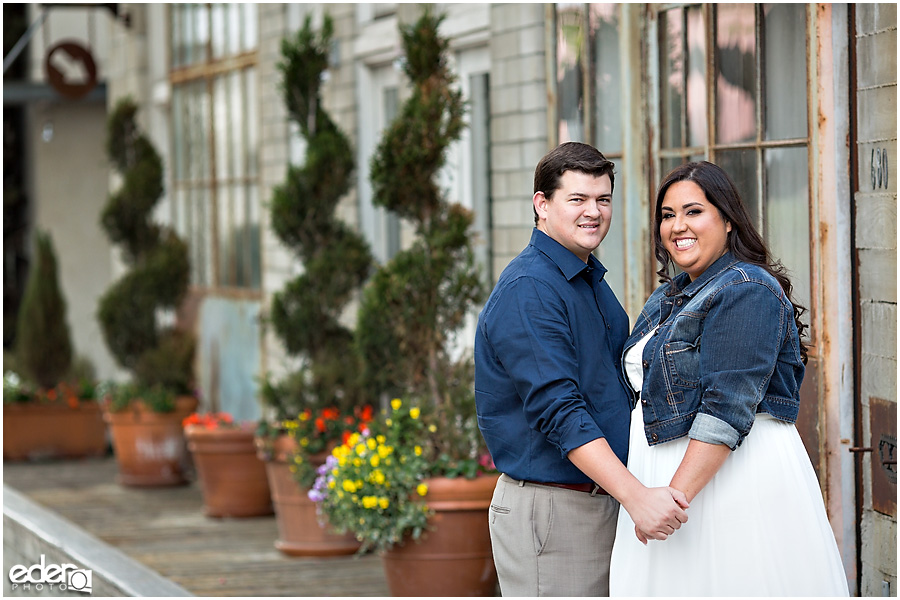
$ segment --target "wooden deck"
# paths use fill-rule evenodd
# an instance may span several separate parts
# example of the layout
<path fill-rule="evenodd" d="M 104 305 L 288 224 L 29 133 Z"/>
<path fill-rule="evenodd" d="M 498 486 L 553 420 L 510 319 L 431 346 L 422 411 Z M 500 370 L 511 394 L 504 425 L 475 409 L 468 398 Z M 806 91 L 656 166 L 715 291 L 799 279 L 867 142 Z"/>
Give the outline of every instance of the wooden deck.
<path fill-rule="evenodd" d="M 128 488 L 115 483 L 117 468 L 113 457 L 99 459 L 37 463 L 3 463 L 3 481 L 24 495 L 72 522 L 136 560 L 199 596 L 389 596 L 380 561 L 376 556 L 320 558 L 287 557 L 272 546 L 277 537 L 275 517 L 260 517 L 245 519 L 213 519 L 202 515 L 202 500 L 197 484 L 165 488 Z"/>

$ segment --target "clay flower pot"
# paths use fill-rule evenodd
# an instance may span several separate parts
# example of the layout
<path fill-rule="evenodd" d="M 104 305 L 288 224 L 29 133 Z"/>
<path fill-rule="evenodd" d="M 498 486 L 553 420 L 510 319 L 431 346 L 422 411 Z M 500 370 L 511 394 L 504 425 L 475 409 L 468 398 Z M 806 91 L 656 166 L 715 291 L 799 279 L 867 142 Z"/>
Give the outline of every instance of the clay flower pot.
<path fill-rule="evenodd" d="M 119 469 L 118 482 L 128 486 L 161 486 L 178 485 L 187 483 L 186 473 L 189 460 L 181 422 L 197 408 L 198 400 L 190 395 L 176 398 L 176 409 L 171 412 L 154 412 L 137 400 L 133 401 L 127 410 L 116 412 L 109 411 L 108 406 L 104 408 L 104 419 L 109 426 L 114 450 Z"/>
<path fill-rule="evenodd" d="M 249 517 L 273 514 L 272 502 L 264 463 L 256 455 L 253 425 L 232 428 L 220 427 L 211 429 L 202 425 L 185 425 L 184 433 L 198 476 L 203 496 L 205 515 L 212 517 Z"/>
<path fill-rule="evenodd" d="M 498 475 L 482 475 L 472 480 L 461 478 L 434 478 L 426 480 L 428 491 L 425 500 L 429 507 L 435 511 L 428 530 L 418 541 L 410 540 L 383 552 L 381 556 L 388 586 L 392 596 L 495 596 L 497 576 L 493 560 L 488 521 L 488 511 Z"/>
<path fill-rule="evenodd" d="M 106 429 L 98 403 L 93 401 L 81 401 L 72 406 L 61 404 L 41 404 L 36 402 L 7 404 L 3 405 L 3 460 L 20 460 L 58 458 L 77 458 L 105 455 L 107 447 Z"/>
<path fill-rule="evenodd" d="M 290 461 L 297 444 L 289 435 L 281 435 L 272 443 L 257 437 L 257 446 L 260 458 L 264 460 L 269 481 L 279 534 L 279 538 L 274 545 L 281 552 L 290 556 L 328 556 L 349 555 L 358 551 L 360 544 L 352 534 L 337 534 L 329 527 L 320 524 L 315 503 L 308 498 L 308 489 L 300 487 L 290 470 Z M 324 464 L 326 453 L 318 457 L 319 464 Z M 308 460 L 317 461 L 314 456 Z"/>

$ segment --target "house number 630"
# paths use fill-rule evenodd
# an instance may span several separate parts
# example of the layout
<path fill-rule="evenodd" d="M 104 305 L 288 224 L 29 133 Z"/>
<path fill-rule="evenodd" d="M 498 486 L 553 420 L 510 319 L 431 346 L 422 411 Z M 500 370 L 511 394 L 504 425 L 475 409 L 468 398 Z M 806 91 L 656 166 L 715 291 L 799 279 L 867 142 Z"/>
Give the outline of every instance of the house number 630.
<path fill-rule="evenodd" d="M 888 157 L 886 149 L 873 149 L 871 160 L 871 176 L 873 189 L 888 188 Z"/>

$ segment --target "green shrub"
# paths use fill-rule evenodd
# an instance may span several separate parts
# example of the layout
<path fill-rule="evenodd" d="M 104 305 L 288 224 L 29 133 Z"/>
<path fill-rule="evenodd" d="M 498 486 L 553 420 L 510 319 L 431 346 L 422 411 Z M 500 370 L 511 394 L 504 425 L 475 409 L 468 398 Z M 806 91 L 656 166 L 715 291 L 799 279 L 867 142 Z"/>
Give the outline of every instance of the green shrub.
<path fill-rule="evenodd" d="M 160 310 L 176 310 L 187 292 L 190 270 L 187 245 L 170 229 L 152 221 L 152 212 L 164 191 L 162 161 L 150 142 L 136 126 L 137 107 L 131 99 L 119 101 L 108 121 L 107 151 L 114 168 L 123 176 L 120 188 L 110 196 L 101 216 L 101 224 L 112 242 L 121 246 L 123 260 L 131 269 L 107 290 L 100 300 L 97 314 L 106 344 L 119 365 L 131 371 L 139 388 L 159 386 L 174 394 L 190 393 L 193 379 L 194 338 L 191 334 L 159 325 L 157 315 Z M 150 402 L 152 406 L 167 407 L 167 402 Z"/>
<path fill-rule="evenodd" d="M 73 352 L 69 329 L 66 319 L 66 303 L 59 285 L 57 260 L 50 234 L 36 231 L 34 236 L 35 242 L 35 252 L 18 317 L 16 343 L 17 366 L 23 375 L 43 388 L 50 389 L 56 386 L 67 374 L 71 366 Z"/>

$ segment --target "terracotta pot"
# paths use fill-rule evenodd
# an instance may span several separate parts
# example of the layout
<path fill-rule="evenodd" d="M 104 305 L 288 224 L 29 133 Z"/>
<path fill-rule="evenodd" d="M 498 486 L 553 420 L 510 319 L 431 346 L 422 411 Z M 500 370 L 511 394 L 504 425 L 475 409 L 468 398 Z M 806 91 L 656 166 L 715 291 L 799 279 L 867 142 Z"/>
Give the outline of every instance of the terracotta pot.
<path fill-rule="evenodd" d="M 279 538 L 273 546 L 281 552 L 290 556 L 328 556 L 349 555 L 358 551 L 360 544 L 352 534 L 336 534 L 330 526 L 320 524 L 315 503 L 308 498 L 308 488 L 301 488 L 290 471 L 291 458 L 297 444 L 290 436 L 281 435 L 272 442 L 257 438 L 257 445 L 262 459 L 266 461 L 266 469 L 278 526 Z M 314 463 L 323 464 L 326 454 L 309 458 Z"/>
<path fill-rule="evenodd" d="M 498 475 L 494 474 L 470 480 L 462 479 L 434 478 L 426 481 L 429 487 L 425 500 L 435 512 L 429 528 L 418 541 L 410 540 L 381 554 L 387 583 L 392 596 L 492 596 L 496 595 L 497 575 L 493 560 L 488 523 L 488 511 Z"/>
<path fill-rule="evenodd" d="M 78 458 L 92 456 L 102 456 L 107 451 L 106 429 L 99 404 L 93 401 L 82 401 L 74 408 L 64 404 L 41 404 L 37 403 L 3 404 L 3 460 L 19 460 L 57 458 Z"/>
<path fill-rule="evenodd" d="M 127 410 L 119 412 L 110 412 L 107 404 L 104 408 L 104 419 L 109 426 L 115 454 L 119 469 L 117 480 L 120 484 L 131 486 L 163 486 L 184 484 L 188 482 L 186 475 L 190 461 L 183 434 L 182 421 L 197 409 L 198 399 L 188 396 L 176 398 L 176 407 L 174 411 L 161 413 L 155 412 L 146 407 L 138 400 L 133 401 Z"/>
<path fill-rule="evenodd" d="M 265 466 L 257 457 L 253 428 L 224 428 L 210 429 L 200 425 L 188 425 L 184 429 L 188 449 L 191 453 L 203 496 L 205 515 L 212 517 L 249 517 L 273 514 L 273 510 Z"/>

